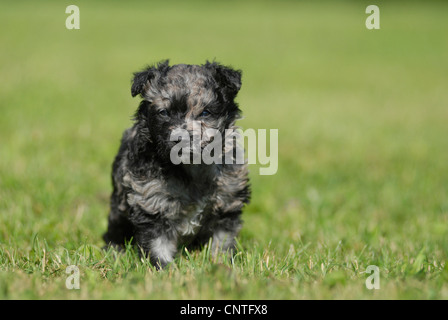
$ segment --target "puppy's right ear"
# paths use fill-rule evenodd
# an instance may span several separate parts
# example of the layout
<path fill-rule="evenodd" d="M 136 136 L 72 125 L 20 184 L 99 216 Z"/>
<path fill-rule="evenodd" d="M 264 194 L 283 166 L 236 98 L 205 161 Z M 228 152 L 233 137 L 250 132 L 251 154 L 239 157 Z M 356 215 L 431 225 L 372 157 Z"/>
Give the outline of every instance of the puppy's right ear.
<path fill-rule="evenodd" d="M 146 70 L 139 72 L 134 73 L 133 83 L 132 84 L 131 91 L 132 97 L 134 97 L 143 92 L 145 86 L 148 82 L 151 77 L 152 79 L 152 76 L 155 70 L 152 68 L 148 67 Z"/>
<path fill-rule="evenodd" d="M 146 86 L 149 85 L 150 81 L 155 78 L 160 77 L 161 74 L 166 72 L 169 68 L 169 60 L 165 60 L 160 62 L 156 65 L 146 67 L 143 71 L 137 72 L 133 74 L 134 76 L 132 81 L 131 92 L 133 98 L 139 94 L 143 95 Z"/>

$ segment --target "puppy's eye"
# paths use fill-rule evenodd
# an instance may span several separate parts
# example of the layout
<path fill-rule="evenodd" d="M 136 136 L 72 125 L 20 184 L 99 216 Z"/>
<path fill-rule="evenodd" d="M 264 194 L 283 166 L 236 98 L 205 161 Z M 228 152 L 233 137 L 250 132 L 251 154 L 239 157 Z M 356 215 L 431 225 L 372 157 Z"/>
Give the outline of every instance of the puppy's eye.
<path fill-rule="evenodd" d="M 159 113 L 160 115 L 165 117 L 168 116 L 168 111 L 165 109 L 163 109 L 159 111 Z"/>
<path fill-rule="evenodd" d="M 206 117 L 210 115 L 210 112 L 207 110 L 203 110 L 201 114 L 200 113 L 200 117 Z"/>

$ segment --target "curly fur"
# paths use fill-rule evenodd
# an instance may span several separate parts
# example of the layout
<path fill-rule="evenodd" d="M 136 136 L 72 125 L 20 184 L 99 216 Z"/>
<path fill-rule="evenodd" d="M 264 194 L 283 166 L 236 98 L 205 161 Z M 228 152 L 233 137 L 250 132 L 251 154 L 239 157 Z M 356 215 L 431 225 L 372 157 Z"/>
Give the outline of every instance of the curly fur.
<path fill-rule="evenodd" d="M 241 72 L 214 62 L 207 62 L 203 65 L 186 65 L 182 64 L 170 66 L 168 59 L 134 74 L 131 89 L 132 96 L 140 95 L 142 99 L 134 117 L 135 124 L 124 132 L 118 153 L 113 164 L 112 173 L 113 191 L 111 196 L 108 229 L 103 238 L 108 245 L 120 246 L 127 240 L 133 240 L 151 260 L 156 267 L 163 267 L 172 261 L 180 245 L 196 247 L 206 244 L 212 237 L 212 252 L 233 250 L 235 244 L 234 239 L 238 234 L 242 226 L 241 215 L 243 206 L 249 202 L 250 195 L 247 164 L 241 164 L 182 164 L 174 165 L 170 160 L 170 150 L 176 142 L 169 139 L 171 131 L 175 128 L 185 128 L 190 131 L 189 123 L 194 120 L 200 122 L 202 131 L 211 128 L 218 129 L 224 139 L 225 129 L 235 128 L 235 121 L 240 117 L 240 109 L 234 100 L 241 87 Z M 200 117 L 201 112 L 206 109 L 211 113 L 204 119 Z M 161 116 L 161 109 L 167 110 L 167 115 Z"/>

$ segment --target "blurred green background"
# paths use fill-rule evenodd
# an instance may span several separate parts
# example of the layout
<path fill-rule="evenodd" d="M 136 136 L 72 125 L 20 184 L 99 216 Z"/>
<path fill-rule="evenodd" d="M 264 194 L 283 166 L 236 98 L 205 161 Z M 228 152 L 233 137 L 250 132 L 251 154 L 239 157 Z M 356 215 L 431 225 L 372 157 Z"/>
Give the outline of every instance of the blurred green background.
<path fill-rule="evenodd" d="M 448 298 L 447 238 L 448 234 L 448 4 L 444 2 L 379 1 L 381 30 L 365 29 L 367 1 L 221 1 L 156 2 L 148 1 L 113 1 L 39 2 L 23 1 L 0 4 L 0 298 L 105 298 L 285 298 Z M 82 246 L 101 247 L 107 220 L 111 165 L 123 130 L 128 127 L 139 100 L 130 98 L 131 73 L 168 57 L 172 63 L 203 64 L 208 58 L 243 70 L 243 86 L 237 98 L 245 118 L 238 123 L 244 128 L 279 129 L 279 166 L 276 176 L 259 176 L 257 165 L 251 166 L 253 197 L 244 214 L 245 225 L 240 237 L 244 260 L 230 266 L 240 290 L 221 288 L 214 270 L 188 265 L 200 258 L 181 255 L 176 276 L 143 271 L 143 280 L 131 284 L 115 265 L 113 281 L 87 262 L 82 272 L 86 280 L 90 272 L 102 280 L 76 296 L 52 281 L 65 276 L 55 248 L 64 248 L 69 256 Z M 375 292 L 365 289 L 363 271 L 372 263 L 382 270 L 382 289 Z M 80 30 L 67 30 L 65 8 L 72 3 L 80 7 Z M 171 294 L 155 293 L 140 284 L 150 281 L 165 289 L 169 282 Z M 186 289 L 176 283 L 184 281 L 194 287 L 201 276 L 207 288 Z M 44 247 L 36 250 L 36 235 L 42 242 Z M 119 292 L 114 281 L 124 281 Z M 252 262 L 262 269 L 249 267 Z M 132 267 L 128 274 L 138 274 Z"/>

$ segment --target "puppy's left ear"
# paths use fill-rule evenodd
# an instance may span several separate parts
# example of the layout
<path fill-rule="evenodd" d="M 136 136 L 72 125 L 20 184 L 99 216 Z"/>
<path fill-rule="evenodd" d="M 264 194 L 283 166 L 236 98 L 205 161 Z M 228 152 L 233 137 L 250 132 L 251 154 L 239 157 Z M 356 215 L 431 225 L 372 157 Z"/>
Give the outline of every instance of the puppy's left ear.
<path fill-rule="evenodd" d="M 222 89 L 227 99 L 232 100 L 235 98 L 240 89 L 242 84 L 241 82 L 242 74 L 242 70 L 236 70 L 230 67 L 224 66 L 220 64 L 215 62 L 211 63 L 207 61 L 205 67 L 211 69 L 214 75 L 214 77 L 218 84 Z"/>

